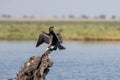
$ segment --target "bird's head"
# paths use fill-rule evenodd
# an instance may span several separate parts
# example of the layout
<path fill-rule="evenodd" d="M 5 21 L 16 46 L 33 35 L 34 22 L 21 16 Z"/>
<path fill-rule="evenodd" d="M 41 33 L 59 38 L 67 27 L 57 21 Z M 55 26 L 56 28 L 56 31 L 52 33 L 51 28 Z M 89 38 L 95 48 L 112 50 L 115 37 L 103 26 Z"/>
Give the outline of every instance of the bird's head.
<path fill-rule="evenodd" d="M 49 32 L 54 32 L 54 26 L 50 26 L 52 27 L 49 27 Z"/>

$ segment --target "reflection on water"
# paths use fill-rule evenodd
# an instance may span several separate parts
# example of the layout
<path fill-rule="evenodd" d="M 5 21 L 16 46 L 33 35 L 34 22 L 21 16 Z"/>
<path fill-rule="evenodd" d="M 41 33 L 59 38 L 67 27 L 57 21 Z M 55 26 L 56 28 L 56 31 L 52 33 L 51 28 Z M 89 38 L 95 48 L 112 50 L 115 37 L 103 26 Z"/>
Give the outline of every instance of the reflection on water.
<path fill-rule="evenodd" d="M 54 62 L 54 64 L 49 73 L 47 76 L 47 79 L 50 80 L 119 80 L 120 78 L 120 43 L 118 42 L 97 42 L 99 43 L 95 42 L 64 42 L 63 46 L 64 45 L 66 46 L 66 50 L 60 51 L 58 50 L 51 53 L 51 58 Z M 47 47 L 46 43 L 38 48 L 35 48 L 35 41 L 0 41 L 0 78 L 1 80 L 5 80 L 9 78 L 15 77 L 18 72 L 20 68 L 29 57 L 35 55 L 41 55 Z"/>

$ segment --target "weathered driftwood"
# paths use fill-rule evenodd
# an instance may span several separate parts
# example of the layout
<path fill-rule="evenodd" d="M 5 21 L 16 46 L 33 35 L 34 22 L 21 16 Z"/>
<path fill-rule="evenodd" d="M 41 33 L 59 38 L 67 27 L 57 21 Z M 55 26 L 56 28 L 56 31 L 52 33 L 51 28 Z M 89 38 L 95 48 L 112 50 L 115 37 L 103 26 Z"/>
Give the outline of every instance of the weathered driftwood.
<path fill-rule="evenodd" d="M 17 75 L 16 80 L 45 80 L 45 78 L 48 72 L 49 72 L 49 68 L 53 65 L 53 63 L 50 59 L 50 50 L 48 50 L 41 56 L 34 56 L 30 57 L 28 61 L 26 63 L 25 61 L 24 68 L 23 66 Z"/>

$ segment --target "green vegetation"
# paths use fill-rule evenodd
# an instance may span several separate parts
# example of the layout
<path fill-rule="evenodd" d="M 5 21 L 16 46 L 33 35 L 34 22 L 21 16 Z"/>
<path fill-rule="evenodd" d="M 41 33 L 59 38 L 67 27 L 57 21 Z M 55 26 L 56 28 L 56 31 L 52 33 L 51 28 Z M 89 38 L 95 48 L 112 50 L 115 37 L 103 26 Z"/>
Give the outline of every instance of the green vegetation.
<path fill-rule="evenodd" d="M 61 34 L 62 34 L 64 40 L 116 40 L 120 41 L 120 22 L 119 20 L 115 21 L 99 21 L 92 20 L 94 21 L 84 20 L 86 21 L 76 20 L 42 20 L 25 20 L 21 21 L 17 20 L 0 20 L 0 40 L 36 40 L 41 32 L 43 31 L 48 32 L 48 28 L 52 25 L 55 26 L 56 33 L 60 31 L 58 30 L 62 30 Z"/>

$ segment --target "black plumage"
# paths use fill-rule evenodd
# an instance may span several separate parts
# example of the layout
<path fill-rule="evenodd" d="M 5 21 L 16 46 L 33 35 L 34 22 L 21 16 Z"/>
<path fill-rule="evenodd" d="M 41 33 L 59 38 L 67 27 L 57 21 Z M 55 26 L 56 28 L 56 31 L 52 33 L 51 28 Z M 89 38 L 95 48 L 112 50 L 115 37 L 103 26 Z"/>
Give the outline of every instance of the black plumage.
<path fill-rule="evenodd" d="M 48 48 L 51 48 L 51 45 L 53 48 L 51 50 L 56 50 L 58 47 L 61 50 L 66 48 L 61 45 L 62 42 L 62 38 L 60 34 L 56 34 L 54 32 L 53 29 L 51 30 L 51 29 L 49 29 L 49 34 L 46 33 L 44 32 L 42 34 L 40 34 L 36 46 L 37 47 L 43 43 L 46 43 L 49 44 Z M 52 27 L 53 28 L 53 27 Z"/>

